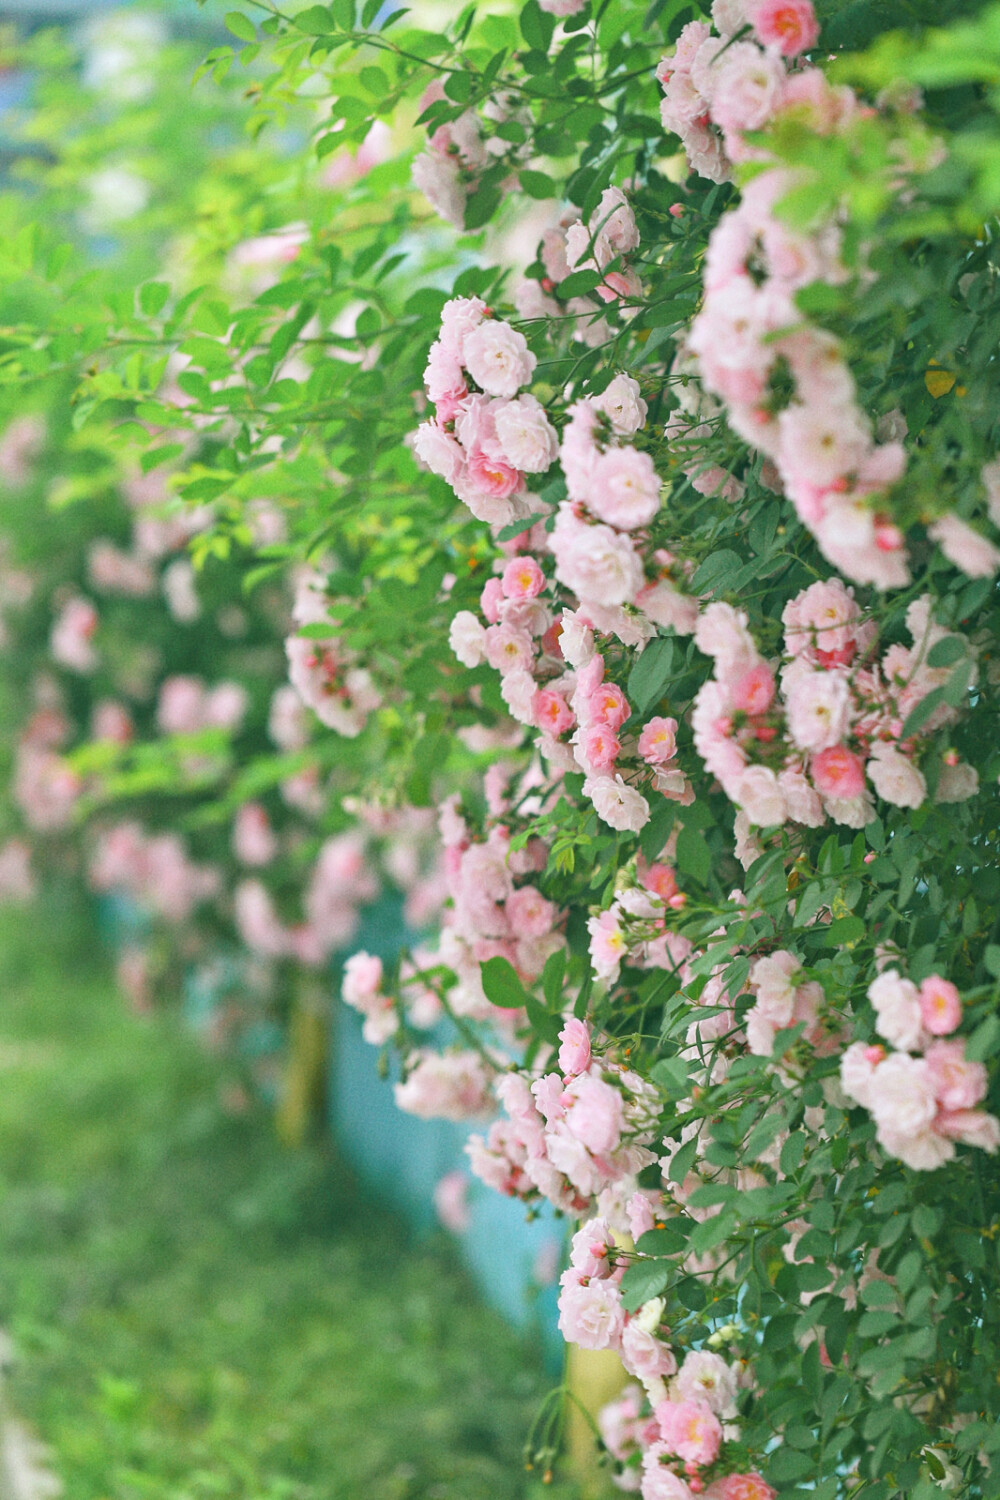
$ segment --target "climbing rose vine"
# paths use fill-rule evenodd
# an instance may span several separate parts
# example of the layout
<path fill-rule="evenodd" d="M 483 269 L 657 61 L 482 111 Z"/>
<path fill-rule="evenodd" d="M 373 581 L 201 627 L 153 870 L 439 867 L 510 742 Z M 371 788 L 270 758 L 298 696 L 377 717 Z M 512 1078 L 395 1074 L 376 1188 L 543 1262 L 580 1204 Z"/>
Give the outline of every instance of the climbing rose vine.
<path fill-rule="evenodd" d="M 267 722 L 206 800 L 231 821 L 233 855 L 204 866 L 178 841 L 129 821 L 100 829 L 89 859 L 96 888 L 129 887 L 182 921 L 210 901 L 252 956 L 316 973 L 343 951 L 341 994 L 390 1072 L 399 1109 L 468 1124 L 467 1166 L 478 1187 L 559 1215 L 567 1228 L 558 1324 L 567 1343 L 619 1357 L 622 1393 L 594 1417 L 614 1483 L 649 1500 L 1000 1495 L 998 1261 L 1000 1115 L 1000 759 L 995 700 L 1000 678 L 1000 407 L 997 403 L 1000 11 L 983 5 L 727 0 L 701 5 L 528 0 L 516 16 L 465 13 L 439 35 L 412 13 L 338 1 L 289 14 L 230 13 L 235 41 L 207 59 L 217 88 L 235 60 L 256 72 L 248 123 L 261 137 L 292 103 L 308 114 L 310 188 L 269 185 L 287 214 L 243 237 L 205 291 L 212 247 L 183 241 L 187 287 L 147 282 L 127 308 L 109 294 L 99 350 L 78 348 L 77 417 L 165 467 L 196 559 L 239 559 L 247 592 L 275 585 L 266 686 L 161 673 L 156 728 L 192 779 L 202 735 Z M 52 590 L 47 655 L 81 697 L 101 664 L 102 588 L 133 598 L 154 587 L 160 556 L 104 542 L 89 554 L 89 583 Z M 93 789 L 94 755 L 65 756 L 49 710 L 22 733 L 13 785 L 29 831 L 65 829 Z M 406 894 L 407 942 L 358 949 L 353 934 L 382 877 Z M 175 619 L 200 608 L 192 577 L 172 561 L 160 584 Z M 13 889 L 26 881 L 21 830 L 2 856 Z M 559 1439 L 543 1422 L 529 1448 L 549 1463 Z M 108 740 L 132 734 L 112 703 L 99 719 Z M 161 460 L 135 432 L 180 435 Z"/>

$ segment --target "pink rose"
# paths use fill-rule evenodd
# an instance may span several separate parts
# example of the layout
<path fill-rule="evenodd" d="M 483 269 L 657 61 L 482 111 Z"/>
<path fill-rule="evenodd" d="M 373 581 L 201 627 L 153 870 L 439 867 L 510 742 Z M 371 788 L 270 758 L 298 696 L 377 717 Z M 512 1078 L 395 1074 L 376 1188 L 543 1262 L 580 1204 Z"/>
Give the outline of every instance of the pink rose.
<path fill-rule="evenodd" d="M 982 1100 L 987 1091 L 987 1076 L 985 1067 L 982 1063 L 966 1060 L 964 1043 L 957 1041 L 936 1041 L 927 1048 L 925 1057 L 935 1095 L 941 1108 L 946 1111 L 958 1111 L 970 1109 Z"/>
<path fill-rule="evenodd" d="M 641 758 L 651 765 L 661 765 L 672 759 L 676 751 L 676 740 L 677 720 L 667 717 L 654 717 L 647 722 L 643 729 L 638 742 L 638 752 Z"/>
<path fill-rule="evenodd" d="M 734 709 L 753 715 L 763 714 L 769 708 L 774 698 L 775 686 L 774 679 L 770 669 L 765 663 L 760 663 L 739 677 L 730 687 L 730 696 Z"/>
<path fill-rule="evenodd" d="M 920 985 L 920 1001 L 922 1022 L 925 1029 L 932 1034 L 938 1036 L 950 1034 L 958 1027 L 962 1016 L 962 1003 L 958 990 L 954 984 L 938 975 L 930 975 Z"/>
<path fill-rule="evenodd" d="M 858 797 L 863 793 L 865 784 L 864 765 L 860 758 L 842 743 L 822 750 L 811 758 L 810 769 L 814 786 L 824 796 L 845 801 Z"/>
<path fill-rule="evenodd" d="M 505 597 L 514 600 L 534 599 L 545 587 L 545 575 L 536 560 L 529 556 L 520 556 L 511 559 L 507 564 L 501 577 L 501 586 Z"/>
<path fill-rule="evenodd" d="M 535 694 L 532 704 L 532 711 L 536 725 L 554 736 L 560 735 L 573 726 L 576 721 L 575 716 L 560 693 L 550 690 L 540 690 Z"/>
<path fill-rule="evenodd" d="M 591 1057 L 591 1048 L 589 1028 L 585 1022 L 574 1017 L 567 1020 L 560 1034 L 561 1047 L 558 1056 L 559 1068 L 565 1076 L 585 1074 L 590 1065 Z"/>
<path fill-rule="evenodd" d="M 668 1400 L 656 1404 L 656 1415 L 665 1445 L 688 1463 L 701 1465 L 713 1462 L 718 1454 L 722 1439 L 722 1427 L 717 1417 L 706 1404 L 700 1401 L 675 1402 Z"/>
<path fill-rule="evenodd" d="M 751 9 L 751 20 L 758 40 L 765 46 L 774 46 L 784 57 L 793 57 L 815 46 L 819 36 L 819 26 L 810 0 L 759 0 Z"/>
<path fill-rule="evenodd" d="M 567 1108 L 567 1121 L 571 1134 L 591 1152 L 601 1155 L 615 1150 L 619 1143 L 624 1120 L 623 1100 L 620 1092 L 600 1079 L 586 1075 L 572 1079 L 566 1091 L 570 1098 Z"/>

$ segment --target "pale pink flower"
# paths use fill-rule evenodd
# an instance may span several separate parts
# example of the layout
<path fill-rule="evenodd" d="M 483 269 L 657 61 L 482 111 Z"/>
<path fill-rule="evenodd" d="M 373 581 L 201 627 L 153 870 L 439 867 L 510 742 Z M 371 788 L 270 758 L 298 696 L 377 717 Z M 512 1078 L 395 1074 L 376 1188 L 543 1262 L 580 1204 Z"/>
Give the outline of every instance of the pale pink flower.
<path fill-rule="evenodd" d="M 580 521 L 567 503 L 563 501 L 551 538 L 558 579 L 584 602 L 592 600 L 599 605 L 622 604 L 633 599 L 645 581 L 641 561 L 629 538 L 602 524 L 590 526 Z"/>
<path fill-rule="evenodd" d="M 265 809 L 260 803 L 250 802 L 242 805 L 236 815 L 233 831 L 233 848 L 237 858 L 241 863 L 251 866 L 263 866 L 271 862 L 278 851 L 278 842 Z"/>
<path fill-rule="evenodd" d="M 630 447 L 610 448 L 594 464 L 588 494 L 588 507 L 602 520 L 623 530 L 632 530 L 648 524 L 660 508 L 660 481 L 650 455 Z"/>
<path fill-rule="evenodd" d="M 922 1009 L 918 989 L 912 982 L 902 977 L 895 968 L 885 969 L 868 987 L 868 997 L 876 1011 L 876 1031 L 895 1047 L 905 1050 L 916 1049 L 920 1039 L 922 1023 Z"/>
<path fill-rule="evenodd" d="M 778 780 L 786 805 L 789 819 L 810 827 L 820 827 L 826 818 L 821 800 L 802 772 L 794 767 L 787 767 L 779 773 Z"/>
<path fill-rule="evenodd" d="M 487 627 L 484 637 L 484 648 L 487 661 L 495 669 L 505 675 L 517 669 L 530 670 L 534 660 L 534 647 L 531 637 L 526 631 L 518 629 L 505 622 Z"/>
<path fill-rule="evenodd" d="M 506 912 L 514 933 L 520 938 L 532 938 L 543 937 L 552 930 L 558 914 L 556 906 L 545 898 L 534 886 L 524 885 L 514 890 L 506 901 Z"/>
<path fill-rule="evenodd" d="M 572 1135 L 594 1154 L 605 1154 L 617 1148 L 624 1122 L 624 1107 L 621 1092 L 599 1078 L 585 1074 L 574 1078 L 567 1085 L 567 1126 Z"/>
<path fill-rule="evenodd" d="M 822 796 L 840 801 L 847 801 L 859 797 L 864 790 L 864 765 L 860 758 L 845 745 L 841 744 L 822 750 L 810 759 L 810 773 L 815 787 Z"/>
<path fill-rule="evenodd" d="M 936 1041 L 926 1048 L 925 1056 L 936 1098 L 941 1108 L 949 1112 L 970 1109 L 982 1101 L 987 1089 L 987 1074 L 983 1063 L 966 1060 L 964 1045 L 961 1041 Z"/>
<path fill-rule="evenodd" d="M 443 1227 L 456 1234 L 463 1234 L 470 1227 L 471 1217 L 468 1200 L 469 1180 L 465 1172 L 457 1169 L 443 1175 L 434 1186 L 433 1200 L 436 1214 Z"/>
<path fill-rule="evenodd" d="M 761 662 L 737 678 L 729 687 L 730 696 L 733 708 L 753 716 L 759 715 L 767 711 L 774 699 L 775 687 L 773 675 L 766 663 Z"/>
<path fill-rule="evenodd" d="M 756 36 L 763 46 L 775 48 L 782 56 L 793 57 L 814 47 L 819 37 L 819 27 L 811 0 L 752 0 L 750 16 Z"/>
<path fill-rule="evenodd" d="M 894 1137 L 916 1136 L 932 1124 L 938 1107 L 931 1070 L 924 1058 L 915 1058 L 904 1052 L 895 1052 L 878 1065 L 876 1086 L 872 1089 L 870 1109 L 881 1132 L 891 1132 Z"/>
<path fill-rule="evenodd" d="M 946 1035 L 956 1030 L 962 1019 L 962 1003 L 958 989 L 954 984 L 938 975 L 929 975 L 920 985 L 920 1003 L 922 1024 L 925 1030 L 936 1036 Z"/>
<path fill-rule="evenodd" d="M 656 1405 L 656 1415 L 664 1442 L 669 1450 L 688 1462 L 700 1465 L 713 1463 L 718 1454 L 722 1439 L 722 1426 L 715 1415 L 703 1401 L 677 1401 L 665 1400 Z"/>
<path fill-rule="evenodd" d="M 461 664 L 471 670 L 481 664 L 485 658 L 486 632 L 478 619 L 469 611 L 459 611 L 453 618 L 449 632 L 449 644 L 454 654 Z"/>
<path fill-rule="evenodd" d="M 802 750 L 820 751 L 832 748 L 844 738 L 850 721 L 851 699 L 845 675 L 839 671 L 810 672 L 797 670 L 800 664 L 796 663 L 784 676 L 783 685 L 785 690 L 788 731 L 793 741 Z"/>
<path fill-rule="evenodd" d="M 470 1051 L 441 1054 L 425 1048 L 411 1055 L 411 1064 L 405 1080 L 394 1085 L 394 1097 L 398 1108 L 423 1118 L 440 1118 L 461 1121 L 489 1111 L 491 1103 L 488 1076 L 479 1055 Z"/>
<path fill-rule="evenodd" d="M 932 522 L 928 527 L 928 535 L 940 545 L 942 551 L 951 562 L 969 577 L 992 577 L 1000 568 L 1000 549 L 972 527 L 955 515 L 949 514 Z"/>
<path fill-rule="evenodd" d="M 645 724 L 638 742 L 638 752 L 641 758 L 651 765 L 661 765 L 672 759 L 676 752 L 676 741 L 677 721 L 669 717 L 653 717 Z"/>
<path fill-rule="evenodd" d="M 744 810 L 751 824 L 758 827 L 768 827 L 785 823 L 787 812 L 784 799 L 775 771 L 760 765 L 751 765 L 741 772 L 734 788 L 733 798 Z"/>
<path fill-rule="evenodd" d="M 564 1276 L 559 1298 L 559 1327 L 565 1340 L 586 1349 L 618 1348 L 624 1327 L 625 1317 L 617 1287 L 605 1279 L 593 1278 L 584 1286 L 575 1273 L 569 1273 L 569 1279 Z"/>
<path fill-rule="evenodd" d="M 641 1380 L 665 1379 L 676 1371 L 676 1359 L 669 1345 L 642 1326 L 636 1318 L 632 1318 L 626 1325 L 621 1338 L 621 1357 L 627 1371 Z"/>
<path fill-rule="evenodd" d="M 641 1493 L 642 1500 L 694 1500 L 690 1486 L 671 1469 L 661 1464 L 660 1459 L 667 1454 L 668 1450 L 665 1444 L 655 1444 L 645 1452 L 642 1462 Z"/>
<path fill-rule="evenodd" d="M 512 397 L 531 380 L 537 361 L 535 355 L 529 350 L 525 336 L 503 321 L 492 319 L 485 319 L 466 336 L 463 345 L 464 364 L 480 388 L 489 395 L 500 397 Z"/>
<path fill-rule="evenodd" d="M 509 499 L 523 488 L 523 480 L 519 472 L 500 458 L 488 456 L 482 449 L 477 448 L 468 453 L 464 473 L 455 487 L 459 497 L 472 507 L 469 497 L 499 500 Z"/>
<path fill-rule="evenodd" d="M 873 746 L 867 769 L 868 777 L 879 796 L 893 805 L 914 808 L 920 807 L 927 797 L 927 786 L 924 776 L 910 760 L 892 745 L 883 741 L 877 741 Z"/>
<path fill-rule="evenodd" d="M 519 556 L 511 559 L 506 565 L 501 578 L 501 584 L 504 596 L 509 599 L 520 600 L 535 598 L 545 587 L 545 575 L 536 560 L 529 556 Z"/>
<path fill-rule="evenodd" d="M 559 1068 L 566 1077 L 585 1073 L 589 1068 L 591 1060 L 591 1047 L 589 1026 L 583 1021 L 571 1016 L 565 1023 L 560 1033 L 560 1048 L 558 1056 Z"/>
<path fill-rule="evenodd" d="M 738 42 L 730 47 L 720 62 L 712 98 L 712 115 L 715 122 L 727 132 L 759 128 L 765 124 L 777 105 L 785 75 L 784 67 L 775 56 L 762 52 L 750 43 Z"/>
<path fill-rule="evenodd" d="M 611 827 L 623 831 L 638 832 L 648 821 L 650 814 L 649 806 L 645 798 L 634 788 L 626 784 L 620 775 L 613 777 L 601 775 L 587 779 L 583 789 L 584 795 L 590 798 L 599 817 Z"/>
<path fill-rule="evenodd" d="M 341 992 L 342 999 L 349 1005 L 357 1009 L 364 1009 L 367 1003 L 380 993 L 383 974 L 383 968 L 381 959 L 364 951 L 358 951 L 345 960 Z"/>
<path fill-rule="evenodd" d="M 677 1396 L 684 1402 L 702 1402 L 719 1417 L 725 1418 L 734 1414 L 738 1386 L 735 1373 L 731 1366 L 717 1354 L 706 1350 L 688 1352 L 674 1385 Z"/>
<path fill-rule="evenodd" d="M 647 414 L 647 404 L 641 396 L 638 382 L 626 375 L 618 374 L 609 384 L 597 399 L 597 404 L 606 415 L 614 431 L 621 436 L 630 436 L 644 426 Z"/>
<path fill-rule="evenodd" d="M 496 434 L 503 456 L 512 467 L 526 473 L 542 473 L 555 462 L 559 448 L 558 436 L 537 398 L 529 394 L 523 394 L 497 407 L 494 416 Z"/>
<path fill-rule="evenodd" d="M 980 1110 L 961 1110 L 953 1112 L 946 1111 L 939 1113 L 935 1121 L 935 1129 L 949 1138 L 994 1154 L 1000 1149 L 1000 1122 L 990 1113 Z"/>
<path fill-rule="evenodd" d="M 610 909 L 589 918 L 587 924 L 590 935 L 589 953 L 591 965 L 599 982 L 614 982 L 618 976 L 621 963 L 627 952 L 627 946 L 621 923 L 621 910 L 614 904 Z"/>

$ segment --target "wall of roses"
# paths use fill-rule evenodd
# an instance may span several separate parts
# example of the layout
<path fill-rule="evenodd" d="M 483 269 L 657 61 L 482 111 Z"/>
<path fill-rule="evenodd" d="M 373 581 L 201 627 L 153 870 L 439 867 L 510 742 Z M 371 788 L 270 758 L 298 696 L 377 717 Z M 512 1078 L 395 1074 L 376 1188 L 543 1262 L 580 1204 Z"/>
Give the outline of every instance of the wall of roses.
<path fill-rule="evenodd" d="M 178 1000 L 276 1101 L 291 1139 L 319 1097 L 332 962 L 340 967 L 335 1101 L 350 1102 L 356 1148 L 398 1198 L 435 1194 L 444 1220 L 461 1229 L 472 1192 L 533 1223 L 535 1273 L 566 1237 L 557 1322 L 567 1344 L 617 1356 L 626 1385 L 596 1420 L 609 1477 L 648 1500 L 998 1494 L 997 1382 L 1000 751 L 995 730 L 1000 549 L 1000 409 L 997 402 L 1000 11 L 991 6 L 716 0 L 714 5 L 549 0 L 483 8 L 264 4 L 201 14 L 211 34 L 192 46 L 139 13 L 17 44 L 37 83 L 2 212 L 0 364 L 6 809 L 0 884 L 16 900 L 39 882 L 102 893 L 121 934 L 121 982 L 138 1006 Z M 403 1151 L 379 1145 L 383 1078 L 420 1129 Z M 528 1439 L 537 1463 L 555 1461 L 568 1402 L 559 1392 Z M 462 1170 L 436 1154 L 443 1130 L 467 1140 Z M 487 1232 L 476 1249 L 488 1279 L 507 1253 Z"/>

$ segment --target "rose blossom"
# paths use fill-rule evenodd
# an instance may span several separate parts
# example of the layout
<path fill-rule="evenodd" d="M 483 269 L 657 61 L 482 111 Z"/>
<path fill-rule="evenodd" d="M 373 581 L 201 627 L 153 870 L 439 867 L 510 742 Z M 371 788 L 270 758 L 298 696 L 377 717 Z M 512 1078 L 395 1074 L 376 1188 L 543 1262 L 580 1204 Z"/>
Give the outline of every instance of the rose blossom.
<path fill-rule="evenodd" d="M 558 436 L 539 401 L 529 394 L 523 394 L 495 408 L 494 416 L 496 435 L 505 459 L 519 471 L 530 473 L 544 473 L 556 460 L 559 445 Z"/>
<path fill-rule="evenodd" d="M 618 1146 L 624 1121 L 623 1099 L 619 1091 L 599 1078 L 583 1075 L 572 1080 L 565 1091 L 569 1097 L 567 1119 L 568 1127 L 573 1136 L 595 1154 L 602 1154 L 615 1150 Z"/>
<path fill-rule="evenodd" d="M 647 722 L 643 729 L 638 742 L 638 752 L 641 758 L 649 764 L 656 765 L 663 764 L 672 759 L 676 751 L 676 739 L 677 721 L 669 717 L 654 717 Z"/>
<path fill-rule="evenodd" d="M 920 1003 L 922 1024 L 925 1030 L 936 1036 L 946 1035 L 954 1031 L 960 1023 L 962 1015 L 962 1004 L 957 986 L 938 975 L 930 975 L 920 984 Z"/>
<path fill-rule="evenodd" d="M 785 821 L 787 814 L 783 795 L 775 773 L 768 768 L 760 765 L 751 765 L 741 773 L 734 789 L 734 800 L 744 809 L 751 824 L 760 827 L 768 827 L 781 824 Z"/>
<path fill-rule="evenodd" d="M 814 784 L 821 795 L 841 801 L 846 801 L 860 796 L 864 789 L 864 766 L 859 757 L 842 743 L 822 750 L 811 758 L 810 770 Z"/>
<path fill-rule="evenodd" d="M 935 1094 L 941 1108 L 949 1112 L 970 1109 L 981 1101 L 987 1091 L 987 1076 L 985 1067 L 982 1063 L 966 1060 L 963 1041 L 936 1041 L 926 1049 L 925 1056 Z"/>
<path fill-rule="evenodd" d="M 581 1020 L 571 1016 L 565 1023 L 560 1033 L 560 1050 L 558 1056 L 559 1067 L 563 1074 L 569 1076 L 585 1073 L 590 1066 L 591 1056 L 591 1048 L 589 1027 Z"/>
<path fill-rule="evenodd" d="M 729 1474 L 713 1481 L 703 1492 L 703 1500 L 778 1500 L 778 1494 L 757 1472 Z"/>
<path fill-rule="evenodd" d="M 544 689 L 536 692 L 532 701 L 532 712 L 536 725 L 557 737 L 573 726 L 576 721 L 575 715 L 560 694 L 552 690 Z"/>
<path fill-rule="evenodd" d="M 486 632 L 477 618 L 469 611 L 458 611 L 453 618 L 449 632 L 449 644 L 455 656 L 464 667 L 471 669 L 479 666 L 485 658 L 485 642 Z"/>
<path fill-rule="evenodd" d="M 868 987 L 868 997 L 877 1013 L 876 1031 L 895 1047 L 905 1050 L 915 1049 L 919 1043 L 922 1021 L 920 998 L 916 986 L 910 981 L 901 977 L 897 969 L 886 969 Z"/>
<path fill-rule="evenodd" d="M 573 1271 L 565 1279 L 559 1298 L 559 1328 L 565 1340 L 586 1349 L 614 1348 L 618 1346 L 624 1326 L 624 1314 L 618 1289 L 606 1280 L 594 1278 L 584 1286 Z"/>
<path fill-rule="evenodd" d="M 514 891 L 506 898 L 505 909 L 513 931 L 518 938 L 530 938 L 543 937 L 551 931 L 557 917 L 557 908 L 532 885 L 524 885 Z"/>
<path fill-rule="evenodd" d="M 813 47 L 819 38 L 819 26 L 810 0 L 759 0 L 752 5 L 750 18 L 757 37 L 763 46 L 774 46 L 780 54 L 786 57 L 793 57 Z"/>
<path fill-rule="evenodd" d="M 727 1417 L 734 1413 L 737 1390 L 736 1375 L 730 1365 L 718 1355 L 709 1351 L 691 1351 L 686 1356 L 674 1386 L 677 1395 L 684 1402 L 702 1402 L 719 1417 Z"/>
<path fill-rule="evenodd" d="M 760 715 L 768 709 L 773 701 L 775 689 L 774 679 L 770 669 L 765 663 L 760 663 L 741 675 L 730 687 L 730 696 L 734 708 L 751 715 Z"/>
<path fill-rule="evenodd" d="M 638 382 L 626 375 L 620 373 L 611 381 L 597 401 L 598 405 L 608 418 L 614 431 L 621 436 L 631 436 L 644 425 L 647 417 L 647 405 L 641 396 Z"/>
<path fill-rule="evenodd" d="M 850 708 L 850 696 L 846 680 L 838 671 L 800 673 L 796 672 L 785 678 L 787 723 L 790 736 L 800 749 L 818 751 L 831 749 L 841 741 L 848 727 Z"/>
<path fill-rule="evenodd" d="M 915 1136 L 932 1124 L 937 1108 L 933 1076 L 927 1061 L 896 1051 L 878 1066 L 877 1085 L 872 1092 L 871 1111 L 879 1127 L 897 1136 Z"/>
<path fill-rule="evenodd" d="M 529 350 L 524 335 L 504 322 L 492 319 L 485 319 L 465 337 L 463 347 L 464 364 L 480 388 L 489 395 L 500 397 L 514 397 L 519 389 L 530 381 L 537 362 L 535 355 Z"/>
<path fill-rule="evenodd" d="M 722 1426 L 718 1419 L 703 1401 L 675 1401 L 665 1400 L 656 1405 L 656 1415 L 664 1441 L 669 1449 L 687 1462 L 700 1465 L 715 1462 L 722 1440 Z"/>
<path fill-rule="evenodd" d="M 536 560 L 529 556 L 517 556 L 508 562 L 501 576 L 501 585 L 505 598 L 515 600 L 535 599 L 545 586 L 545 575 Z"/>
<path fill-rule="evenodd" d="M 621 831 L 638 832 L 648 821 L 650 814 L 649 806 L 645 798 L 618 775 L 613 778 L 603 775 L 590 778 L 584 784 L 583 793 L 590 798 L 599 817 L 611 827 Z"/>
<path fill-rule="evenodd" d="M 896 806 L 915 808 L 921 806 L 927 795 L 926 781 L 919 769 L 904 755 L 893 746 L 880 740 L 872 748 L 872 754 L 867 767 L 867 774 L 877 793 L 886 801 Z"/>
<path fill-rule="evenodd" d="M 589 508 L 602 520 L 623 530 L 632 530 L 648 524 L 660 508 L 660 481 L 650 456 L 633 448 L 625 447 L 618 449 L 612 448 L 600 457 L 593 468 L 588 497 Z"/>

